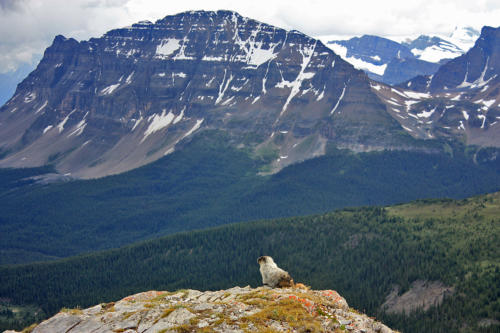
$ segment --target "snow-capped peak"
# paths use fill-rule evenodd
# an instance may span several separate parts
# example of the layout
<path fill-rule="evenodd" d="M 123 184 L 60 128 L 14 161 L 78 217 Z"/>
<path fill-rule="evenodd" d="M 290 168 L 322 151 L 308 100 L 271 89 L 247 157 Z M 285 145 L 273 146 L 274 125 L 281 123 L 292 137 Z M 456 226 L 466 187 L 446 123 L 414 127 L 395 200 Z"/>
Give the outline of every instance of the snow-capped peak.
<path fill-rule="evenodd" d="M 459 27 L 455 27 L 454 31 L 449 35 L 446 39 L 458 46 L 466 53 L 474 44 L 477 39 L 480 35 L 480 32 L 472 27 L 468 26 L 463 26 Z"/>

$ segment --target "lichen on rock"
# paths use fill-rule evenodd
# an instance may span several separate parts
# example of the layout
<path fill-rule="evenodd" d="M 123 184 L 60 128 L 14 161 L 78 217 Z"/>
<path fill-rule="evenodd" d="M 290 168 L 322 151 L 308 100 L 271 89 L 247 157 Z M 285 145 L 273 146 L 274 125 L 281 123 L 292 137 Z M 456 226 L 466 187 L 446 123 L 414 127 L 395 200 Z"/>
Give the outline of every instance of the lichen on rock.
<path fill-rule="evenodd" d="M 72 333 L 95 332 L 139 332 L 143 333 L 160 332 L 358 332 L 368 333 L 373 332 L 389 333 L 393 331 L 381 323 L 350 308 L 345 299 L 334 290 L 309 290 L 289 288 L 275 289 L 264 287 L 254 288 L 248 287 L 236 287 L 225 290 L 213 291 L 182 290 L 174 292 L 150 291 L 129 296 L 113 303 L 102 304 L 86 309 L 73 311 L 66 309 L 33 328 L 31 333 L 52 333 L 65 332 Z"/>

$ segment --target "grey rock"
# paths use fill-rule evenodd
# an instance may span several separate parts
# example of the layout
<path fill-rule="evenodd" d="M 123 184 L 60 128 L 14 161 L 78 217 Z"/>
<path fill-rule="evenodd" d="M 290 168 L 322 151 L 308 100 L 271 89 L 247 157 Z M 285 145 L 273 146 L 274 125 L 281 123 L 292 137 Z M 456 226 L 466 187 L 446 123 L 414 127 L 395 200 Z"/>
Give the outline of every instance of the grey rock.
<path fill-rule="evenodd" d="M 74 327 L 79 324 L 82 320 L 78 315 L 74 315 L 66 313 L 60 313 L 55 316 L 43 322 L 35 328 L 32 332 L 35 333 L 65 333 L 69 331 Z"/>
<path fill-rule="evenodd" d="M 83 310 L 83 313 L 90 315 L 94 315 L 99 313 L 103 310 L 101 304 L 94 306 L 90 308 Z"/>
<path fill-rule="evenodd" d="M 84 333 L 93 332 L 97 333 L 104 325 L 103 323 L 99 321 L 94 319 L 89 319 L 91 320 L 85 320 L 81 322 L 70 330 L 69 329 L 69 333 Z"/>
<path fill-rule="evenodd" d="M 189 300 L 194 299 L 198 297 L 202 294 L 204 294 L 201 291 L 189 289 L 187 292 L 187 295 L 185 296 L 186 300 Z"/>
<path fill-rule="evenodd" d="M 181 325 L 189 323 L 190 319 L 191 319 L 197 316 L 184 308 L 179 308 L 170 313 L 167 317 L 161 319 L 145 332 L 151 333 L 149 332 L 155 332 Z"/>
<path fill-rule="evenodd" d="M 162 315 L 163 311 L 155 309 L 147 312 L 142 316 L 141 320 L 137 329 L 138 332 L 143 332 L 152 327 L 155 323 L 160 317 Z"/>
<path fill-rule="evenodd" d="M 214 305 L 206 303 L 200 303 L 202 304 L 198 304 L 193 307 L 193 310 L 198 311 L 203 311 L 211 309 L 215 308 L 214 307 Z"/>

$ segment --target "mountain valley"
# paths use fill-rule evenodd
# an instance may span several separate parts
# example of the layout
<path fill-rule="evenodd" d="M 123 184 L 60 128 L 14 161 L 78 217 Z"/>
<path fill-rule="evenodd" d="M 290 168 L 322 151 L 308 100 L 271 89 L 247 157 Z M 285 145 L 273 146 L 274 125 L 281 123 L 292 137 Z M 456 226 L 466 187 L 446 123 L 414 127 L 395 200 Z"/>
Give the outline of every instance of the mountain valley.
<path fill-rule="evenodd" d="M 215 132 L 204 132 L 195 137 L 186 146 L 156 162 L 126 173 L 95 180 L 81 180 L 46 185 L 36 174 L 47 173 L 46 169 L 36 169 L 32 171 L 34 177 L 29 177 L 29 170 L 1 174 L 5 187 L 0 194 L 0 208 L 1 212 L 0 237 L 2 264 L 11 264 L 69 256 L 96 250 L 122 246 L 126 244 L 167 234 L 230 223 L 259 219 L 320 213 L 343 207 L 394 204 L 422 198 L 452 197 L 457 198 L 498 190 L 500 183 L 500 164 L 498 159 L 491 160 L 492 152 L 486 149 L 464 153 L 464 147 L 451 147 L 447 144 L 426 149 L 434 149 L 437 153 L 395 151 L 358 153 L 330 148 L 327 155 L 289 166 L 277 174 L 266 176 L 259 175 L 267 164 L 262 158 L 233 147 L 227 134 Z"/>
<path fill-rule="evenodd" d="M 500 196 L 499 192 L 461 200 L 420 200 L 406 204 L 384 207 L 351 208 L 320 215 L 241 223 L 188 233 L 181 233 L 126 247 L 52 262 L 0 267 L 0 294 L 4 308 L 23 307 L 37 310 L 24 320 L 0 316 L 1 322 L 11 328 L 29 326 L 34 319 L 33 314 L 38 313 L 38 321 L 57 312 L 62 308 L 85 307 L 122 298 L 131 294 L 148 290 L 177 290 L 185 288 L 204 290 L 219 290 L 241 285 L 259 286 L 261 282 L 256 258 L 264 254 L 273 256 L 295 279 L 317 289 L 334 288 L 348 300 L 350 305 L 403 332 L 494 332 L 499 328 L 494 319 L 499 317 L 498 280 L 500 276 L 499 236 Z M 410 304 L 417 311 L 405 313 L 384 310 L 391 300 L 396 303 L 412 293 L 417 296 L 437 286 L 442 289 L 433 302 L 424 312 L 418 297 Z"/>

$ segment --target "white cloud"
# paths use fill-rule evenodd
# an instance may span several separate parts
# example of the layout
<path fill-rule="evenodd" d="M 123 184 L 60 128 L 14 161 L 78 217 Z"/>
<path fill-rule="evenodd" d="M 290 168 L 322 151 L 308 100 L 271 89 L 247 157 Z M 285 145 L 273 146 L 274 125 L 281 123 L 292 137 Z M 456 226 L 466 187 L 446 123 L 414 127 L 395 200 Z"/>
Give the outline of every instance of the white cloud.
<path fill-rule="evenodd" d="M 324 35 L 344 35 L 349 36 L 367 34 L 387 36 L 403 36 L 423 34 L 449 34 L 456 25 L 470 25 L 476 28 L 486 25 L 497 26 L 500 15 L 500 0 L 415 0 L 411 1 L 389 0 L 341 0 L 311 0 L 307 1 L 285 0 L 261 0 L 245 1 L 213 0 L 209 1 L 191 0 L 176 1 L 130 0 L 0 0 L 0 73 L 15 69 L 22 63 L 35 60 L 51 42 L 56 35 L 61 34 L 81 40 L 100 36 L 110 29 L 125 26 L 144 19 L 154 21 L 165 16 L 192 9 L 203 9 L 207 10 L 228 9 L 238 11 L 240 14 L 288 29 L 296 29 L 313 36 Z"/>
<path fill-rule="evenodd" d="M 30 63 L 34 60 L 37 60 L 56 35 L 61 34 L 79 39 L 87 39 L 92 36 L 99 36 L 107 30 L 124 24 L 127 20 L 127 11 L 124 6 L 128 0 L 114 1 L 105 0 L 99 1 L 92 1 L 74 0 L 70 1 L 58 0 L 26 0 L 18 2 L 13 6 L 8 5 L 8 1 L 2 0 L 0 8 L 0 73 L 11 71 L 23 63 Z"/>

